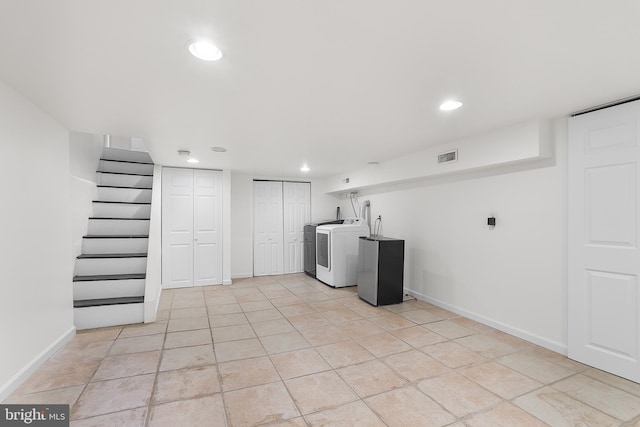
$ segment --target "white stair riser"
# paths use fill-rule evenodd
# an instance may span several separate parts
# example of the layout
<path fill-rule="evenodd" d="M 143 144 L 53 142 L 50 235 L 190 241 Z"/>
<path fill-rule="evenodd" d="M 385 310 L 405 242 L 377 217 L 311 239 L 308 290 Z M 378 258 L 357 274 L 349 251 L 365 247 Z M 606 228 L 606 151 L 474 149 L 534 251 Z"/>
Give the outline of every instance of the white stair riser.
<path fill-rule="evenodd" d="M 90 307 L 74 308 L 74 321 L 76 329 L 80 330 L 119 325 L 133 324 L 144 322 L 144 303 L 137 303 L 133 304 L 123 304 L 100 306 Z"/>
<path fill-rule="evenodd" d="M 108 185 L 128 187 L 151 187 L 153 182 L 153 177 L 149 176 L 129 175 L 102 173 L 99 172 L 98 175 L 97 183 L 103 185 Z"/>
<path fill-rule="evenodd" d="M 140 162 L 144 162 L 151 163 L 152 160 L 148 152 L 141 151 L 137 151 L 104 147 L 102 154 L 102 159 L 107 159 L 127 161 Z"/>
<path fill-rule="evenodd" d="M 96 239 L 83 239 L 82 253 L 87 254 L 102 254 L 125 253 L 146 253 L 148 249 L 148 238 L 98 238 Z"/>
<path fill-rule="evenodd" d="M 149 205 L 123 204 L 111 203 L 93 203 L 93 216 L 98 217 L 121 218 L 143 218 L 148 219 L 150 216 L 151 206 Z"/>
<path fill-rule="evenodd" d="M 90 219 L 88 226 L 88 235 L 147 235 L 149 228 L 149 220 L 143 219 L 129 220 L 125 219 L 121 220 L 111 219 Z"/>
<path fill-rule="evenodd" d="M 132 173 L 135 174 L 152 174 L 153 172 L 154 165 L 150 164 L 131 163 L 119 162 L 104 160 L 100 160 L 99 165 L 99 171 L 108 172 Z"/>
<path fill-rule="evenodd" d="M 82 258 L 76 260 L 75 274 L 80 276 L 89 275 L 120 274 L 144 274 L 146 270 L 147 257 L 136 257 L 134 258 Z"/>
<path fill-rule="evenodd" d="M 98 187 L 97 192 L 98 200 L 105 201 L 135 202 L 151 202 L 151 190 L 145 189 L 132 189 L 124 188 L 102 187 Z"/>
<path fill-rule="evenodd" d="M 112 298 L 141 296 L 144 295 L 145 283 L 145 279 L 131 279 L 127 280 L 114 280 L 98 281 L 74 282 L 73 295 L 75 300 L 99 299 Z"/>

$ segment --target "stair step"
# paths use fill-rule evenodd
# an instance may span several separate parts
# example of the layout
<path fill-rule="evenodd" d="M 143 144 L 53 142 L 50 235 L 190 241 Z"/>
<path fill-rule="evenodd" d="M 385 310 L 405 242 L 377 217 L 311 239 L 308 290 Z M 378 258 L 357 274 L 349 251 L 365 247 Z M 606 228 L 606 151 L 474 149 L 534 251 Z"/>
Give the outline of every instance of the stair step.
<path fill-rule="evenodd" d="M 83 236 L 83 238 L 88 239 L 99 239 L 106 238 L 104 239 L 113 238 L 119 238 L 117 239 L 129 238 L 133 239 L 138 238 L 149 238 L 148 234 L 140 235 L 135 235 L 126 234 L 122 235 L 87 235 Z"/>
<path fill-rule="evenodd" d="M 142 273 L 138 274 L 119 274 L 99 275 L 95 275 L 73 276 L 73 282 L 86 281 L 111 280 L 118 280 L 141 279 L 145 279 L 147 274 Z"/>
<path fill-rule="evenodd" d="M 129 201 L 120 201 L 100 200 L 95 200 L 91 203 L 110 204 L 114 204 L 135 205 L 151 205 L 151 202 L 147 202 Z"/>
<path fill-rule="evenodd" d="M 110 175 L 118 175 L 133 176 L 152 177 L 153 177 L 153 174 L 135 173 L 115 172 L 97 171 L 97 173 L 105 174 Z M 100 159 L 103 160 L 110 160 L 108 159 Z"/>
<path fill-rule="evenodd" d="M 145 274 L 147 267 L 147 260 L 146 256 L 140 257 L 90 257 L 80 257 L 76 260 L 75 267 L 75 275 L 80 277 L 84 276 L 103 275 L 128 274 Z"/>
<path fill-rule="evenodd" d="M 151 186 L 132 186 L 112 185 L 98 184 L 97 187 L 100 188 L 109 188 L 130 189 L 149 190 L 153 190 Z"/>
<path fill-rule="evenodd" d="M 110 305 L 129 304 L 142 303 L 144 302 L 144 296 L 138 296 L 134 297 L 129 297 L 107 298 L 102 299 L 80 300 L 74 300 L 74 308 L 87 307 L 101 306 Z"/>
<path fill-rule="evenodd" d="M 120 325 L 144 323 L 144 302 L 138 303 L 131 303 L 78 307 L 74 308 L 74 322 L 76 329 L 81 330 Z"/>
<path fill-rule="evenodd" d="M 101 254 L 82 254 L 77 257 L 79 259 L 108 258 L 128 258 L 147 257 L 147 253 L 105 253 Z"/>
<path fill-rule="evenodd" d="M 144 202 L 151 203 L 151 198 L 152 190 L 147 188 L 131 188 L 107 186 L 98 186 L 97 189 L 98 200 L 108 201 L 131 202 Z"/>
<path fill-rule="evenodd" d="M 146 253 L 148 250 L 148 236 L 133 236 L 128 235 L 124 236 L 85 236 L 82 242 L 82 254 L 103 254 L 136 253 Z"/>
<path fill-rule="evenodd" d="M 149 163 L 153 163 L 151 158 L 148 152 L 144 151 L 125 149 L 120 148 L 104 147 L 102 154 L 102 159 L 111 160 L 119 160 L 136 162 Z"/>
<path fill-rule="evenodd" d="M 104 185 L 120 187 L 134 187 L 151 188 L 153 184 L 153 175 L 145 174 L 137 174 L 115 173 L 103 172 L 97 171 L 97 183 L 100 185 Z"/>
<path fill-rule="evenodd" d="M 89 220 L 109 220 L 120 221 L 120 220 L 124 221 L 131 220 L 143 221 L 147 221 L 150 219 L 148 218 L 142 218 L 122 217 L 112 217 L 92 216 L 94 217 L 89 217 Z"/>
<path fill-rule="evenodd" d="M 82 281 L 73 283 L 73 296 L 74 300 L 83 300 L 139 296 L 145 294 L 145 279 L 124 279 L 126 280 Z"/>
<path fill-rule="evenodd" d="M 104 158 L 99 159 L 102 161 L 118 162 L 123 163 L 137 164 L 154 165 L 154 163 L 149 161 L 142 161 L 126 160 L 112 159 Z"/>
<path fill-rule="evenodd" d="M 105 159 L 101 159 L 99 163 L 98 172 L 112 172 L 130 174 L 153 174 L 154 166 L 152 163 L 136 162 L 130 162 L 115 160 Z"/>
<path fill-rule="evenodd" d="M 149 231 L 150 220 L 143 218 L 127 218 L 123 219 L 95 218 L 90 218 L 88 224 L 88 235 L 148 235 Z"/>

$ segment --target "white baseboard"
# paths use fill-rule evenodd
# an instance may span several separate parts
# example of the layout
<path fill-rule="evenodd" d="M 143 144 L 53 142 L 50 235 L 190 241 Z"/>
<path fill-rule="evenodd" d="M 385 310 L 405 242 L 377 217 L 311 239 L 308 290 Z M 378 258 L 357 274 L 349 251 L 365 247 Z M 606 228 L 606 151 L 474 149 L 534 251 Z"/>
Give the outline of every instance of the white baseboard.
<path fill-rule="evenodd" d="M 18 372 L 6 383 L 0 386 L 0 402 L 4 401 L 10 394 L 14 391 L 49 358 L 75 336 L 76 330 L 75 326 L 72 326 L 67 332 L 62 335 L 46 348 L 37 356 L 26 365 Z"/>
<path fill-rule="evenodd" d="M 452 312 L 476 321 L 506 333 L 543 347 L 566 356 L 568 351 L 566 345 L 559 342 L 553 341 L 503 323 L 487 317 L 452 305 L 427 296 L 415 291 L 409 289 L 405 289 L 405 293 L 414 297 L 419 300 L 427 302 Z"/>
<path fill-rule="evenodd" d="M 231 279 L 235 279 L 252 278 L 253 276 L 253 274 L 251 273 L 245 273 L 243 274 L 237 274 L 231 275 Z"/>
<path fill-rule="evenodd" d="M 151 323 L 157 321 L 157 315 L 161 298 L 162 288 L 160 288 L 158 296 L 154 301 L 147 301 L 145 297 L 144 306 L 144 323 Z"/>
<path fill-rule="evenodd" d="M 226 286 L 227 285 L 231 285 L 232 283 L 232 279 L 225 279 L 222 284 Z"/>

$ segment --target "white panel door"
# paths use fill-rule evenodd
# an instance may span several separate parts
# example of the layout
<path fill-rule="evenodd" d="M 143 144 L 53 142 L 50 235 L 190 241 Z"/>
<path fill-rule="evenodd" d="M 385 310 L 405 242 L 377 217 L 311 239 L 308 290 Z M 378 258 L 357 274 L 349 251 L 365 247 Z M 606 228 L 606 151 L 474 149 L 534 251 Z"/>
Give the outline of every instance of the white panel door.
<path fill-rule="evenodd" d="M 283 235 L 282 182 L 264 181 L 254 181 L 254 276 L 272 275 L 283 274 L 284 270 L 283 261 Z"/>
<path fill-rule="evenodd" d="M 284 230 L 284 273 L 296 273 L 304 271 L 304 225 L 310 222 L 310 183 L 284 182 L 283 184 Z"/>
<path fill-rule="evenodd" d="M 172 288 L 193 286 L 193 171 L 188 169 L 163 168 L 162 175 L 162 278 L 163 286 Z"/>
<path fill-rule="evenodd" d="M 640 270 L 640 253 L 638 249 L 639 201 L 639 174 L 640 154 L 639 150 L 640 102 L 633 102 L 571 118 L 569 123 L 568 220 L 569 277 L 568 292 L 568 355 L 573 359 L 640 383 L 640 294 L 638 286 L 638 274 Z"/>
<path fill-rule="evenodd" d="M 211 170 L 194 170 L 194 197 L 193 201 L 194 211 L 194 286 L 222 284 L 222 234 L 221 230 L 222 224 L 221 212 L 222 194 L 222 172 Z"/>
<path fill-rule="evenodd" d="M 222 284 L 222 171 L 170 168 L 163 168 L 162 177 L 162 283 L 165 288 L 189 287 Z"/>

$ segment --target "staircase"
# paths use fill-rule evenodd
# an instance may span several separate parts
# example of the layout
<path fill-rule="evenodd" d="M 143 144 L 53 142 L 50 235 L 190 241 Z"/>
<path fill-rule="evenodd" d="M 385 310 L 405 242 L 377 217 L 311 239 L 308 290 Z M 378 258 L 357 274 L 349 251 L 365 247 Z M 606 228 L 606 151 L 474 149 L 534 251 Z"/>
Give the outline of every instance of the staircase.
<path fill-rule="evenodd" d="M 153 165 L 149 153 L 108 148 L 104 148 L 97 173 L 97 200 L 93 201 L 93 216 L 89 218 L 87 235 L 83 236 L 82 253 L 76 258 L 74 282 L 74 321 L 77 329 L 84 329 L 144 322 L 144 298 L 153 175 Z"/>

